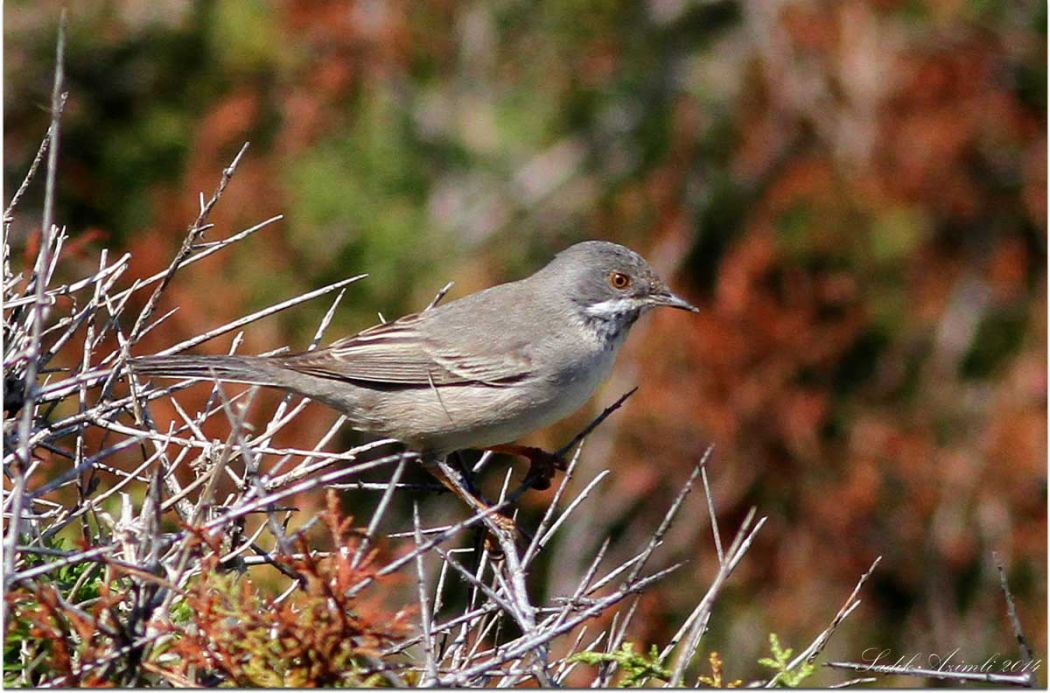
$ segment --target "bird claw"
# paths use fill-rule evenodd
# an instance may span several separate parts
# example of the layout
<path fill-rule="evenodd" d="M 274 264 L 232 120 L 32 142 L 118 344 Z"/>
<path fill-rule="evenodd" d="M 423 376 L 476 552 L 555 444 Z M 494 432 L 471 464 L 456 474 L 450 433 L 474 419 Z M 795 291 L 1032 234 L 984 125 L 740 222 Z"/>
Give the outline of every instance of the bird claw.
<path fill-rule="evenodd" d="M 524 482 L 533 489 L 541 491 L 549 489 L 556 471 L 565 471 L 569 468 L 567 461 L 560 455 L 546 451 L 540 448 L 520 445 L 499 445 L 487 449 L 494 451 L 513 455 L 526 459 L 531 463 Z"/>
<path fill-rule="evenodd" d="M 550 488 L 556 471 L 567 471 L 568 463 L 559 455 L 547 452 L 538 448 L 532 448 L 533 454 L 529 457 L 530 467 L 525 480 L 533 489 L 541 491 Z"/>
<path fill-rule="evenodd" d="M 485 535 L 484 542 L 484 547 L 496 561 L 502 560 L 505 554 L 500 538 L 495 535 L 497 531 L 512 538 L 515 545 L 519 547 L 532 541 L 533 536 L 521 528 L 513 518 L 496 512 L 490 518 L 491 522 L 495 525 L 495 529 L 489 528 Z"/>
<path fill-rule="evenodd" d="M 516 521 L 512 518 L 497 512 L 491 515 L 490 519 L 495 526 L 501 531 L 511 536 L 515 536 L 519 531 Z"/>

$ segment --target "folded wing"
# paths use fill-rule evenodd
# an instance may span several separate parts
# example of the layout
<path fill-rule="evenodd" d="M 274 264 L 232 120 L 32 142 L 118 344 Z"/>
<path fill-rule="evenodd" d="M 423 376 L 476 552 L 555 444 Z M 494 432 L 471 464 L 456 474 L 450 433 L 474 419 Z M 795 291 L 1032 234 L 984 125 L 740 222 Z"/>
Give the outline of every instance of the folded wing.
<path fill-rule="evenodd" d="M 349 338 L 338 341 L 326 348 L 286 357 L 282 361 L 282 365 L 309 375 L 352 382 L 356 384 L 392 387 L 431 387 L 435 385 L 481 384 L 496 387 L 507 386 L 528 377 L 532 369 L 524 343 L 506 345 L 499 353 L 482 356 L 461 354 L 432 336 L 426 336 L 419 328 L 419 315 L 411 315 L 391 323 L 374 327 Z"/>

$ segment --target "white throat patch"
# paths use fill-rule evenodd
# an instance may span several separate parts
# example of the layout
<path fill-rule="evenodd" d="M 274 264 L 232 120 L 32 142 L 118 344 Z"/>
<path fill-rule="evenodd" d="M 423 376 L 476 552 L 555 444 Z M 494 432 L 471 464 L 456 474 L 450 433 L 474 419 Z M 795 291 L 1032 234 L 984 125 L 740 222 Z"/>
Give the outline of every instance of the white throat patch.
<path fill-rule="evenodd" d="M 634 311 L 639 311 L 646 306 L 645 302 L 636 298 L 625 297 L 608 300 L 589 306 L 585 310 L 588 315 L 597 318 L 608 319 Z"/>

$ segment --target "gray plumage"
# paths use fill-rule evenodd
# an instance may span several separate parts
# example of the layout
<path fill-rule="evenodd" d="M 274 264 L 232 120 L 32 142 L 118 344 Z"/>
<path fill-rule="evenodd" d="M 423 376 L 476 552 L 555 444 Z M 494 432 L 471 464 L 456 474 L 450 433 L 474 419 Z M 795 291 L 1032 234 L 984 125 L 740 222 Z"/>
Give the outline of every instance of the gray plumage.
<path fill-rule="evenodd" d="M 629 249 L 613 243 L 595 241 L 576 244 L 557 255 L 548 265 L 526 279 L 499 285 L 388 324 L 380 325 L 316 351 L 269 357 L 237 356 L 166 356 L 133 358 L 131 368 L 140 375 L 224 380 L 282 388 L 321 402 L 345 414 L 355 428 L 399 440 L 419 451 L 436 454 L 506 443 L 567 416 L 587 401 L 608 374 L 631 325 L 647 309 L 660 305 L 697 311 L 669 291 L 645 260 Z"/>

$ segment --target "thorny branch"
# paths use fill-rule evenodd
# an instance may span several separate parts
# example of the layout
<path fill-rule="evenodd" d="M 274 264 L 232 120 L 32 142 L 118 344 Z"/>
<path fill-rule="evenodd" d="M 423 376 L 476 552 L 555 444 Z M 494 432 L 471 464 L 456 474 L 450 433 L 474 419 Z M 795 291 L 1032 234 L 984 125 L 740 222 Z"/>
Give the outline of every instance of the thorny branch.
<path fill-rule="evenodd" d="M 515 537 L 495 515 L 510 515 L 531 484 L 506 476 L 497 504 L 485 510 L 449 504 L 457 519 L 434 525 L 433 486 L 410 480 L 420 456 L 384 440 L 344 447 L 348 421 L 341 415 L 312 439 L 298 430 L 308 403 L 287 395 L 268 417 L 252 408 L 252 390 L 232 393 L 215 383 L 205 404 L 194 410 L 179 400 L 189 381 L 167 386 L 140 385 L 125 364 L 143 336 L 167 324 L 161 302 L 179 270 L 217 252 L 235 249 L 280 216 L 202 244 L 209 217 L 233 179 L 248 145 L 241 148 L 199 210 L 166 270 L 127 283 L 131 257 L 99 253 L 96 272 L 86 277 L 62 266 L 65 233 L 54 224 L 54 195 L 63 104 L 64 21 L 57 44 L 50 127 L 27 176 L 5 211 L 3 280 L 5 400 L 3 471 L 7 478 L 4 505 L 5 626 L 20 629 L 20 685 L 61 686 L 146 682 L 165 685 L 258 684 L 227 648 L 249 643 L 253 630 L 222 640 L 229 619 L 210 620 L 190 600 L 245 594 L 255 572 L 236 577 L 230 571 L 266 571 L 281 592 L 245 613 L 272 616 L 297 599 L 294 613 L 319 619 L 311 625 L 268 621 L 266 627 L 291 626 L 290 635 L 304 649 L 319 623 L 353 635 L 337 642 L 369 640 L 336 675 L 338 683 L 359 683 L 374 675 L 393 685 L 475 686 L 560 685 L 582 672 L 570 655 L 603 648 L 608 654 L 628 642 L 639 594 L 680 567 L 677 556 L 663 556 L 660 547 L 700 480 L 719 570 L 704 596 L 658 657 L 670 667 L 669 685 L 681 685 L 693 665 L 717 599 L 766 521 L 751 511 L 725 548 L 708 476 L 709 448 L 642 546 L 630 546 L 623 561 L 609 559 L 620 538 L 599 536 L 563 595 L 536 589 L 551 547 L 614 471 L 580 475 L 581 443 L 635 392 L 630 390 L 600 414 L 556 454 L 571 457 L 553 492 L 546 494 L 538 522 Z M 8 229 L 23 194 L 46 157 L 46 193 L 40 243 L 31 265 L 14 272 Z M 366 276 L 359 274 L 286 300 L 174 344 L 160 353 L 180 352 L 330 293 L 337 293 L 310 346 L 321 344 L 347 288 Z M 381 623 L 367 621 L 364 598 L 387 578 L 413 575 L 411 590 L 383 594 L 387 601 L 403 597 L 406 608 Z M 788 665 L 788 671 L 818 656 L 836 629 L 854 610 L 869 569 L 826 630 Z M 313 498 L 332 488 L 359 514 L 352 521 L 337 507 L 313 514 Z M 1003 575 L 1008 615 L 1026 663 L 1033 661 Z M 214 638 L 200 653 L 172 650 L 191 630 Z M 502 556 L 473 539 L 481 526 L 494 533 Z M 602 668 L 591 683 L 609 684 L 621 673 L 615 665 Z M 416 616 L 419 627 L 403 632 L 378 627 L 406 622 Z M 1020 676 L 970 679 L 1022 686 Z M 296 431 L 295 446 L 278 444 L 278 434 Z M 175 413 L 171 422 L 156 422 L 159 405 Z M 317 546 L 318 530 L 328 525 L 330 546 Z M 214 422 L 225 428 L 219 440 L 204 434 Z M 76 548 L 60 545 L 59 537 L 78 536 Z M 429 307 L 440 303 L 451 283 L 440 290 Z M 55 369 L 51 362 L 78 364 L 71 370 Z M 327 652 L 325 661 L 338 662 L 339 652 Z"/>

